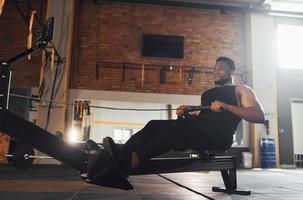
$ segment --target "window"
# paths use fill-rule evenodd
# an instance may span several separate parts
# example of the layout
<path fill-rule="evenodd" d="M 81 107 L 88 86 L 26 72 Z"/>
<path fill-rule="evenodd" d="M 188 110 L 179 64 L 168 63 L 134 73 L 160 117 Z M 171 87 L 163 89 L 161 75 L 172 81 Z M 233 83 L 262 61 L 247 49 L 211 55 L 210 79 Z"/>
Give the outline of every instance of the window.
<path fill-rule="evenodd" d="M 115 142 L 115 143 L 122 144 L 123 144 L 132 136 L 133 130 L 129 128 L 114 128 L 114 138 L 113 138 Z"/>
<path fill-rule="evenodd" d="M 278 48 L 278 62 L 279 67 L 283 68 L 292 69 L 303 69 L 302 55 L 303 51 L 303 26 L 290 25 L 282 24 L 278 24 L 277 30 Z"/>

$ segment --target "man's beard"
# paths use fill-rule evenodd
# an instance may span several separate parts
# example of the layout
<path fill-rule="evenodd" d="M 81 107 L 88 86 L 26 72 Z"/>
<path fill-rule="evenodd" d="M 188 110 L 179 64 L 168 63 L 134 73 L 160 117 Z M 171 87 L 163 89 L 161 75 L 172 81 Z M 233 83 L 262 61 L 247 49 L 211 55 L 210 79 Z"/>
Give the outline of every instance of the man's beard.
<path fill-rule="evenodd" d="M 230 82 L 231 80 L 231 78 L 229 77 L 227 78 L 222 78 L 218 80 L 215 81 L 215 84 L 218 85 L 222 86 L 225 85 L 225 84 Z"/>

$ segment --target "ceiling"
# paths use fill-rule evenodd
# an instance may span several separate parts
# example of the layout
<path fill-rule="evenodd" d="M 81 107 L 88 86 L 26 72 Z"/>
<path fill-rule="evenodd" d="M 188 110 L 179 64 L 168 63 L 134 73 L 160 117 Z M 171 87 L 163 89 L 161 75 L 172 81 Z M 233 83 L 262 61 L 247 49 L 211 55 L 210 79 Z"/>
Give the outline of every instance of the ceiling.
<path fill-rule="evenodd" d="M 245 4 L 258 5 L 262 4 L 265 0 L 211 0 L 213 1 L 209 0 L 170 0 L 168 1 L 177 2 L 195 3 L 216 4 L 217 5 L 243 5 Z"/>
<path fill-rule="evenodd" d="M 151 4 L 158 5 L 175 6 L 179 7 L 200 8 L 221 9 L 228 8 L 249 8 L 252 6 L 256 7 L 257 6 L 261 6 L 264 2 L 266 0 L 106 0 L 94 0 L 95 3 L 109 2 L 136 3 Z"/>
<path fill-rule="evenodd" d="M 228 10 L 242 11 L 247 12 L 265 12 L 290 14 L 292 13 L 296 14 L 303 15 L 302 11 L 303 9 L 303 0 L 94 0 L 95 3 L 111 2 L 130 3 L 148 4 L 168 6 L 182 7 L 204 9 Z"/>

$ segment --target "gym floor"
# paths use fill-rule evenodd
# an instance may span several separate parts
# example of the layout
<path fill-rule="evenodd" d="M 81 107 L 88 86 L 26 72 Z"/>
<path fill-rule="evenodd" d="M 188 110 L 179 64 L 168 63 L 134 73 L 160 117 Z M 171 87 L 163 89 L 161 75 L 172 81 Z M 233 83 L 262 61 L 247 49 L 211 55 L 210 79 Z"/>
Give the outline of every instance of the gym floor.
<path fill-rule="evenodd" d="M 219 172 L 196 172 L 172 174 L 162 174 L 162 175 L 199 192 L 206 196 L 204 197 L 174 184 L 155 174 L 151 175 L 131 176 L 130 180 L 136 189 L 129 191 L 108 188 L 87 184 L 80 179 L 77 171 L 71 169 L 65 166 L 55 165 L 35 165 L 30 169 L 26 171 L 18 171 L 11 165 L 0 165 L 0 200 L 12 199 L 16 200 L 21 199 L 83 199 L 87 200 L 96 199 L 116 200 L 120 199 L 127 200 L 162 200 L 166 199 L 171 200 L 222 199 L 256 199 L 260 200 L 265 199 L 285 200 L 286 199 L 303 199 L 303 169 L 294 169 L 290 170 L 272 169 L 238 170 L 238 188 L 241 189 L 251 190 L 252 194 L 248 196 L 231 195 L 220 193 L 214 193 L 211 189 L 212 186 L 223 186 L 223 182 Z"/>

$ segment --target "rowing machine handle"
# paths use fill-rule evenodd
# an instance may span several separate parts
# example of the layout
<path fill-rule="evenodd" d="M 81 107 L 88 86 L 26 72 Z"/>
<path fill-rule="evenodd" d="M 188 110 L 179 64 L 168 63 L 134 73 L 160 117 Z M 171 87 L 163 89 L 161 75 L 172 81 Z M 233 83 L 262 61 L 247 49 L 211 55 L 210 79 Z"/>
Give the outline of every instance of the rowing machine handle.
<path fill-rule="evenodd" d="M 210 109 L 210 106 L 203 106 L 199 105 L 201 106 L 196 106 L 186 105 L 185 107 L 184 105 L 185 111 L 184 116 L 178 116 L 177 120 L 178 119 L 189 118 L 191 117 L 190 112 L 196 111 L 207 110 L 205 109 Z"/>

